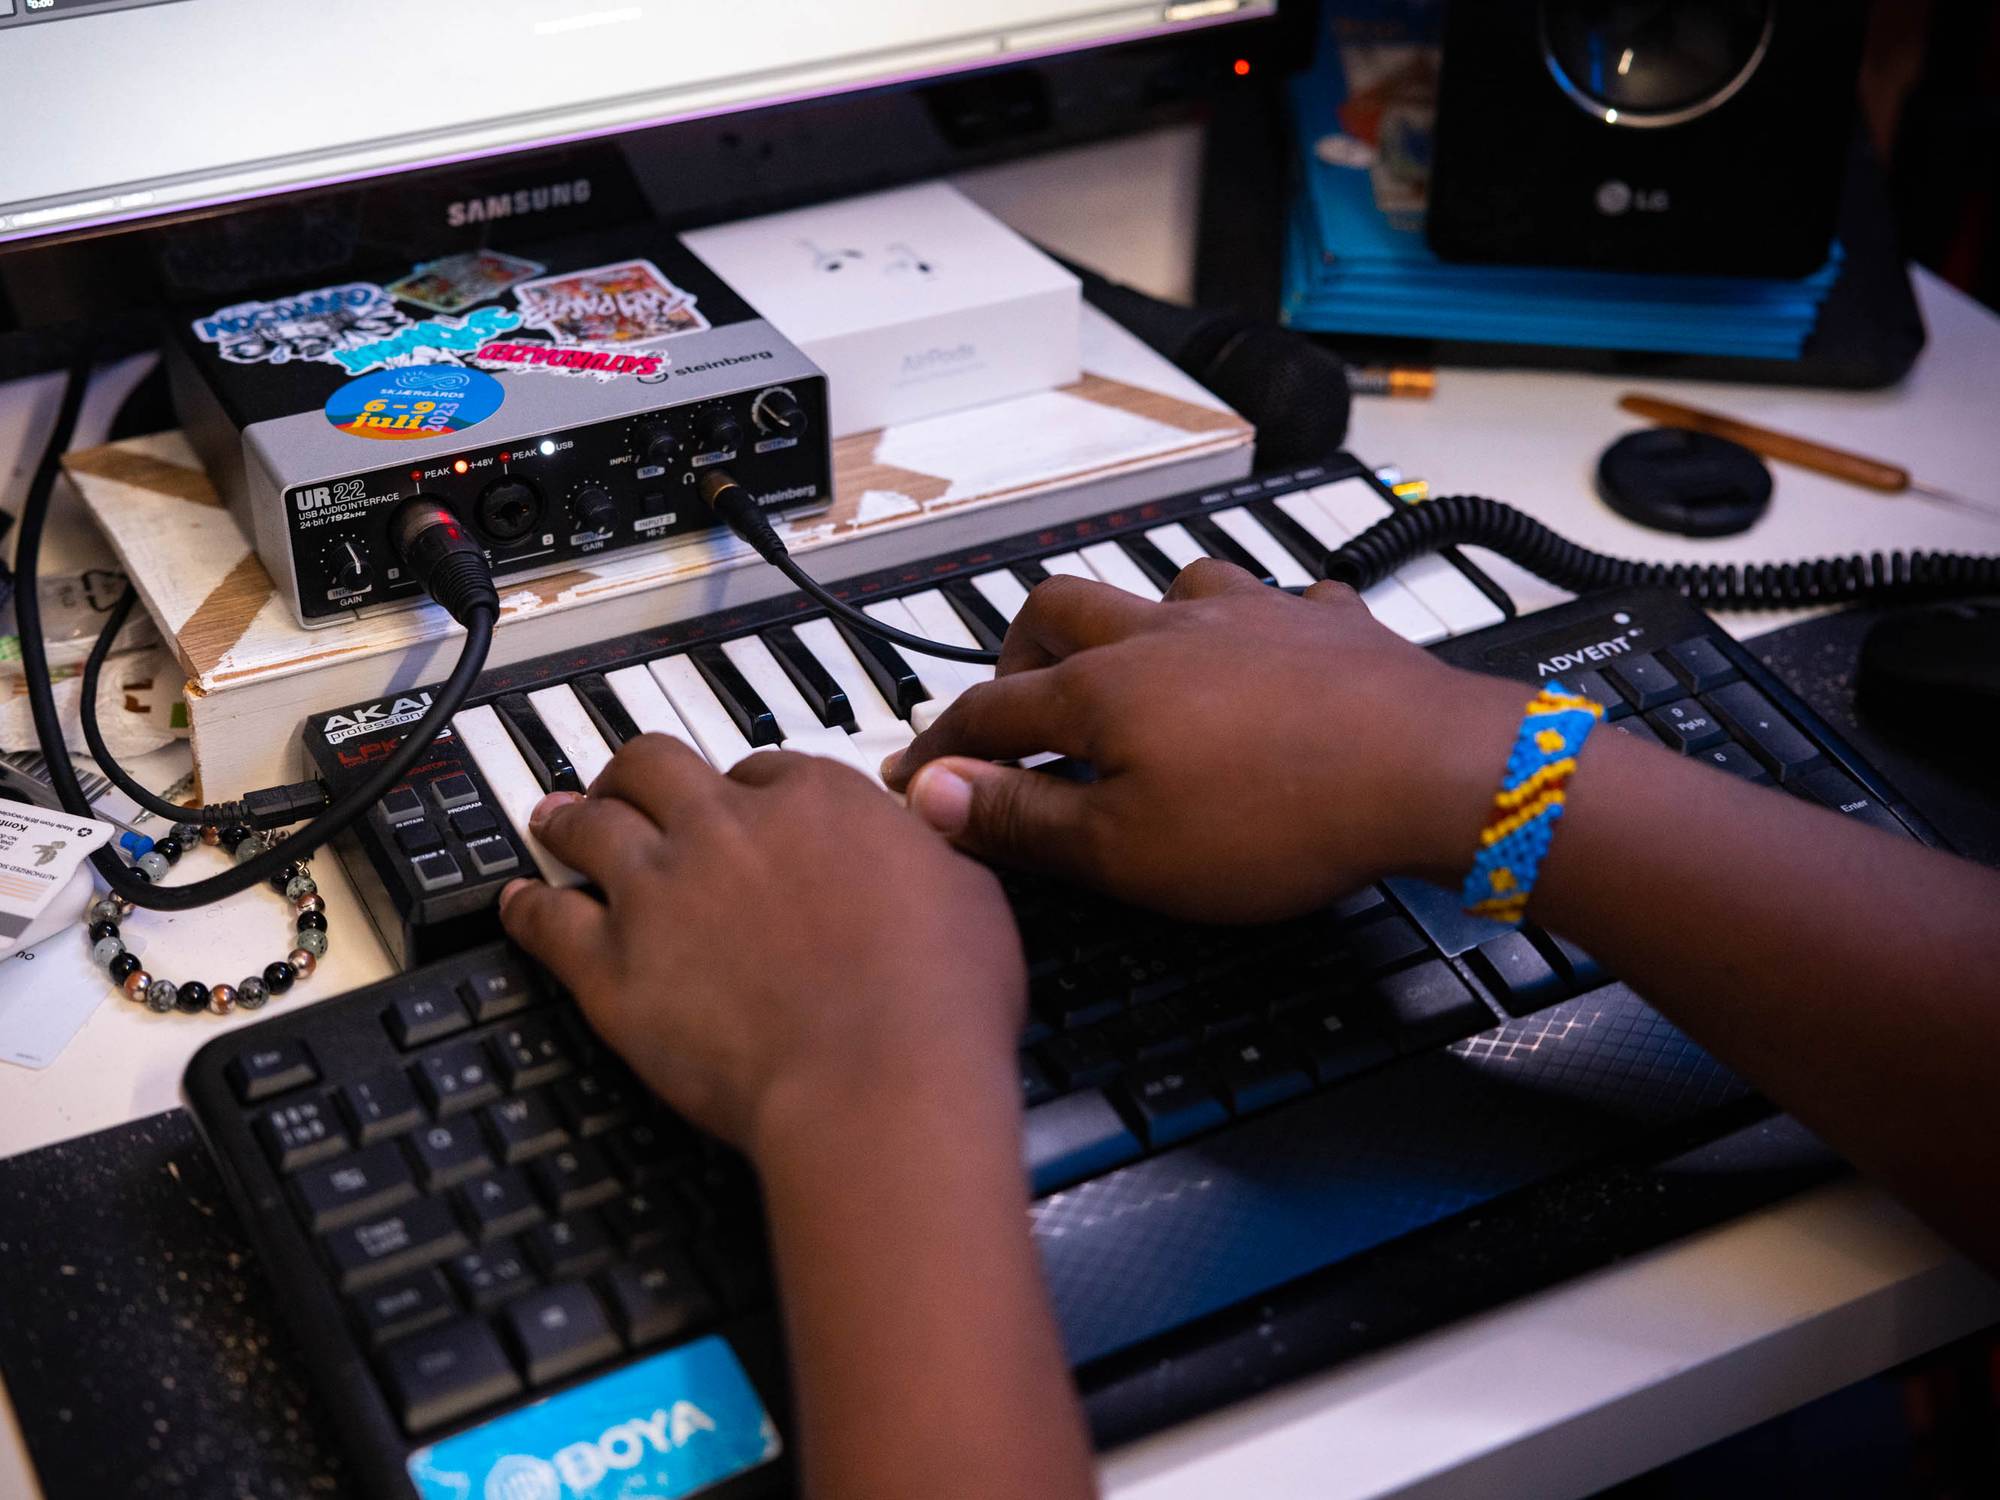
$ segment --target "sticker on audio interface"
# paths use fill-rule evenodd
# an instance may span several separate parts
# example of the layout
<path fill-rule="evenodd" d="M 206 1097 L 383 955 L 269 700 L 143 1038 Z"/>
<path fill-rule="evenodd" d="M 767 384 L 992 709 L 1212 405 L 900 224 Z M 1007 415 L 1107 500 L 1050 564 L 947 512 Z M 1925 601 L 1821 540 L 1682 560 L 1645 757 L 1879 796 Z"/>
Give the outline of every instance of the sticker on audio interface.
<path fill-rule="evenodd" d="M 376 440 L 412 440 L 460 434 L 499 411 L 505 400 L 503 382 L 483 372 L 450 366 L 424 366 L 379 372 L 348 381 L 329 397 L 324 408 L 329 423 L 349 435 Z"/>
<path fill-rule="evenodd" d="M 516 312 L 497 307 L 476 308 L 462 318 L 441 316 L 410 324 L 382 338 L 333 350 L 330 357 L 353 375 L 362 375 L 379 368 L 420 366 L 444 363 L 457 364 L 497 335 L 519 328 L 522 320 Z"/>
<path fill-rule="evenodd" d="M 651 261 L 636 259 L 524 282 L 514 292 L 526 325 L 546 332 L 564 344 L 603 345 L 643 344 L 711 327 L 697 307 L 695 297 L 672 282 Z"/>
<path fill-rule="evenodd" d="M 489 249 L 455 254 L 417 266 L 409 275 L 389 285 L 387 290 L 398 299 L 439 313 L 453 314 L 498 296 L 521 281 L 542 274 L 546 268 L 543 264 Z"/>
<path fill-rule="evenodd" d="M 603 382 L 622 376 L 662 378 L 669 362 L 667 354 L 656 352 L 625 352 L 581 346 L 559 345 L 544 341 L 494 341 L 479 348 L 473 361 L 485 370 L 509 370 L 535 369 L 566 376 L 592 376 Z"/>
<path fill-rule="evenodd" d="M 396 308 L 387 290 L 372 283 L 353 282 L 300 292 L 287 297 L 234 303 L 192 323 L 196 338 L 214 346 L 220 358 L 232 364 L 280 364 L 296 361 L 332 362 L 337 351 L 386 338 L 409 326 L 410 320 Z"/>
<path fill-rule="evenodd" d="M 731 1348 L 721 1337 L 713 1336 L 652 1356 L 410 1453 L 405 1469 L 422 1500 L 680 1500 L 774 1459 L 783 1448 L 776 1427 Z"/>

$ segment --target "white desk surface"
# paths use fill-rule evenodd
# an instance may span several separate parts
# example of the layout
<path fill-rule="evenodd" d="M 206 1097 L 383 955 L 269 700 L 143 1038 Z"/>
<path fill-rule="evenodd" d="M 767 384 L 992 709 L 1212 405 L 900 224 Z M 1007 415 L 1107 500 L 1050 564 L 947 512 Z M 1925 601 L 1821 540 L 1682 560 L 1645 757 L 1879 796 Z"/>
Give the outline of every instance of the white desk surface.
<path fill-rule="evenodd" d="M 1106 1493 L 1128 1500 L 1194 1500 L 1225 1492 L 1284 1497 L 1584 1495 L 1999 1319 L 2000 1285 L 1970 1267 L 1877 1190 L 1851 1182 L 1823 1189 L 1122 1448 L 1101 1465 Z M 1615 409 L 1615 396 L 1638 383 L 1621 378 L 1448 370 L 1433 401 L 1357 401 L 1349 445 L 1362 456 L 1428 479 L 1438 493 L 1468 491 L 1508 499 L 1582 543 L 1627 555 L 1763 560 L 1893 546 L 2000 549 L 2000 527 L 1908 498 L 1885 499 L 1781 467 L 1770 515 L 1746 536 L 1711 542 L 1660 539 L 1612 515 L 1591 492 L 1595 455 L 1633 421 Z M 1932 483 L 1993 499 L 2000 452 L 1991 380 L 2000 363 L 2000 319 L 1921 272 L 1916 283 L 1932 342 L 1912 377 L 1895 391 L 1857 394 L 1653 381 L 1643 387 L 1902 463 Z M 1183 131 L 972 176 L 967 189 L 1050 245 L 1160 292 L 1185 291 L 1194 139 Z M 186 1058 L 207 1039 L 255 1018 L 160 1017 L 108 997 L 55 1065 L 39 1073 L 0 1065 L 0 1157 L 171 1108 Z M 214 951 L 245 971 L 271 944 L 271 898 L 257 891 L 201 914 L 138 918 L 155 971 L 219 977 Z M 315 868 L 333 915 L 334 948 L 314 979 L 282 1004 L 310 1003 L 390 972 L 335 859 L 322 855 Z M 0 386 L 0 475 L 14 471 L 7 502 L 14 509 L 54 401 L 52 380 Z M 5 1402 L 0 1399 L 0 1496 L 39 1494 Z M 1526 610 L 1563 597 L 1507 564 L 1481 557 Z M 84 426 L 100 433 L 131 366 L 104 380 Z M 1769 627 L 1774 618 L 1737 617 L 1726 622 L 1741 635 Z"/>

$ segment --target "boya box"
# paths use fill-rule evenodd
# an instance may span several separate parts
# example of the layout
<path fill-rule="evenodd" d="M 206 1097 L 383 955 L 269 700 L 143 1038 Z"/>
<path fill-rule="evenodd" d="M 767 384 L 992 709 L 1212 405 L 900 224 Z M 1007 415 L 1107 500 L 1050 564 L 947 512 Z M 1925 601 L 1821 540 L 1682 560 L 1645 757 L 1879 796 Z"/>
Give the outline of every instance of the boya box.
<path fill-rule="evenodd" d="M 684 235 L 686 242 L 829 376 L 833 435 L 837 437 L 1069 384 L 1079 377 L 1080 290 L 1077 278 L 950 186 L 931 183 L 705 229 Z"/>

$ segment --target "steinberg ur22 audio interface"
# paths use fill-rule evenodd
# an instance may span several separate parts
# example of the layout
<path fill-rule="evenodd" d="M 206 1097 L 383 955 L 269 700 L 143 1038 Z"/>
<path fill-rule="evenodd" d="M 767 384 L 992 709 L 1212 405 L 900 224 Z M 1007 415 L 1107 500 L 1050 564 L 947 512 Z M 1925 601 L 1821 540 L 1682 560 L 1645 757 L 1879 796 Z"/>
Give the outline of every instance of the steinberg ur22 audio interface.
<path fill-rule="evenodd" d="M 769 512 L 805 512 L 831 503 L 831 465 L 824 375 L 675 238 L 622 233 L 612 248 L 597 240 L 519 255 L 489 249 L 459 253 L 382 284 L 354 281 L 238 303 L 177 321 L 169 347 L 175 401 L 188 432 L 280 590 L 305 626 L 423 600 L 389 544 L 389 520 L 400 504 L 421 493 L 444 501 L 485 547 L 498 579 L 558 571 L 592 555 L 682 538 L 718 524 L 697 495 L 701 470 L 720 463 Z"/>

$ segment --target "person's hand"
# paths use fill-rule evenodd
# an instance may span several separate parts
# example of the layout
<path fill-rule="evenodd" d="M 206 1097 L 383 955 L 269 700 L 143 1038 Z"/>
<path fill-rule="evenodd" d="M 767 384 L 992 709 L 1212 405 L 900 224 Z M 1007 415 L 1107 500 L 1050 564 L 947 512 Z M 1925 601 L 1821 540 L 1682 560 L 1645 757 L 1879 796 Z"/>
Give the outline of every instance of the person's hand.
<path fill-rule="evenodd" d="M 1383 874 L 1406 871 L 1450 878 L 1465 868 L 1527 694 L 1519 687 L 1449 668 L 1377 623 L 1352 589 L 1324 582 L 1291 597 L 1222 562 L 1202 559 L 1181 572 L 1161 604 L 1088 580 L 1057 576 L 1035 587 L 1007 634 L 995 680 L 964 692 L 884 773 L 921 816 L 964 848 L 1005 864 L 1046 870 L 1171 913 L 1206 920 L 1267 920 L 1309 910 Z M 1097 775 L 1091 784 L 991 763 L 1050 750 L 1088 763 Z"/>
<path fill-rule="evenodd" d="M 519 880 L 502 892 L 501 918 L 508 933 L 570 989 L 593 1026 L 665 1100 L 693 1122 L 756 1155 L 774 1116 L 808 1130 L 825 1109 L 896 1102 L 913 1092 L 1013 1086 L 1012 1057 L 1024 1007 L 1024 968 L 1012 917 L 993 874 L 950 848 L 860 774 L 827 760 L 777 752 L 754 754 L 723 777 L 681 742 L 649 734 L 625 744 L 584 795 L 554 794 L 538 805 L 530 827 L 550 852 L 590 878 L 600 894 Z"/>

